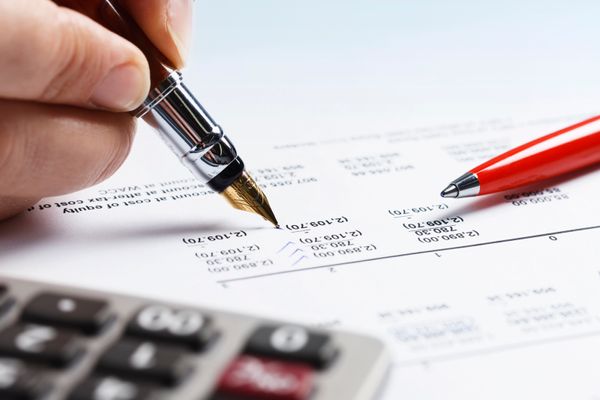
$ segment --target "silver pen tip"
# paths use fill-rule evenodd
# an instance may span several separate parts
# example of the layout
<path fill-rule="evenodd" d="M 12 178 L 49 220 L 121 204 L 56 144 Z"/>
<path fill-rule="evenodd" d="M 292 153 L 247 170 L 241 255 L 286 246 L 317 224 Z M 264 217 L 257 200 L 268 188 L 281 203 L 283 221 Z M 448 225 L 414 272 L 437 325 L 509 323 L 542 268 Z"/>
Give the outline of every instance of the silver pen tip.
<path fill-rule="evenodd" d="M 458 198 L 459 194 L 459 190 L 455 184 L 449 184 L 441 193 L 441 197 L 446 198 Z"/>

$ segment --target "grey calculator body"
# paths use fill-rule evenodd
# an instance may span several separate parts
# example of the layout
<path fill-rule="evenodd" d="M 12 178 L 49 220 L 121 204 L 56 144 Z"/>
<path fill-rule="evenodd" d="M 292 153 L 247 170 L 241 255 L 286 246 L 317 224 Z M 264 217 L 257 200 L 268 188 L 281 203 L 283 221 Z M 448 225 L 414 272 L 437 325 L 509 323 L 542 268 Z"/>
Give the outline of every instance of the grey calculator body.
<path fill-rule="evenodd" d="M 142 398 L 182 400 L 279 398 L 321 400 L 364 400 L 376 398 L 391 362 L 386 348 L 379 340 L 358 334 L 309 328 L 289 323 L 194 306 L 176 304 L 116 294 L 0 277 L 0 398 L 59 400 L 126 400 Z M 13 395 L 2 395 L 2 385 L 15 384 Z M 253 383 L 253 371 L 258 371 L 258 381 Z M 58 335 L 63 339 L 60 343 L 43 342 L 57 340 Z M 229 366 L 233 369 L 228 377 L 224 375 Z M 238 359 L 247 364 L 231 365 Z M 23 386 L 21 395 L 17 383 Z M 280 393 L 268 393 L 272 389 Z"/>

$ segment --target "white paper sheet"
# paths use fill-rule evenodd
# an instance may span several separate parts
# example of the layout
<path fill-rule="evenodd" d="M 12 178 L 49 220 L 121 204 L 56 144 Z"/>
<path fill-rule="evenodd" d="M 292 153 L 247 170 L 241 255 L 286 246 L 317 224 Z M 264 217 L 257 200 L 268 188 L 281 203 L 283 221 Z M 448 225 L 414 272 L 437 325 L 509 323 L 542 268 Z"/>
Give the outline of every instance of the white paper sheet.
<path fill-rule="evenodd" d="M 590 170 L 540 186 L 478 199 L 444 200 L 437 194 L 446 182 L 479 162 L 511 146 L 575 121 L 573 117 L 529 122 L 497 120 L 399 130 L 388 134 L 319 137 L 252 146 L 242 149 L 253 174 L 264 187 L 283 226 L 279 231 L 252 215 L 232 210 L 216 195 L 192 180 L 148 129 L 143 129 L 131 159 L 115 177 L 96 187 L 76 194 L 42 201 L 23 216 L 0 226 L 0 274 L 115 291 L 290 319 L 318 325 L 362 331 L 382 337 L 394 352 L 395 366 L 384 398 L 590 398 L 599 393 L 599 382 L 593 377 L 600 349 L 600 284 L 597 264 L 600 235 L 600 215 L 596 199 L 600 192 L 600 171 Z"/>
<path fill-rule="evenodd" d="M 253 216 L 231 210 L 222 200 L 200 188 L 146 127 L 138 134 L 132 155 L 115 177 L 99 186 L 77 194 L 43 201 L 25 216 L 0 225 L 0 274 L 223 308 L 373 334 L 388 342 L 396 361 L 383 399 L 600 399 L 600 278 L 598 265 L 600 173 L 592 170 L 534 188 L 473 200 L 442 200 L 438 194 L 447 182 L 493 154 L 596 113 L 600 99 L 598 46 L 600 2 L 531 1 L 478 2 L 470 0 L 442 1 L 307 1 L 296 3 L 267 0 L 196 1 L 196 39 L 185 80 L 234 140 L 252 171 L 263 184 L 285 229 L 277 231 Z"/>

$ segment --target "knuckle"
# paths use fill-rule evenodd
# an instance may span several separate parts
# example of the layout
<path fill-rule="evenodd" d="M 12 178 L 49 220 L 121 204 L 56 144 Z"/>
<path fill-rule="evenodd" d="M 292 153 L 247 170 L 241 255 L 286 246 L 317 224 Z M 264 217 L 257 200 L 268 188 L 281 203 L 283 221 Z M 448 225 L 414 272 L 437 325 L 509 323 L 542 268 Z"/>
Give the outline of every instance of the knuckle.
<path fill-rule="evenodd" d="M 20 178 L 24 172 L 24 165 L 26 162 L 23 149 L 23 142 L 18 135 L 0 125 L 0 192 L 3 194 L 17 194 Z"/>
<path fill-rule="evenodd" d="M 135 132 L 136 123 L 132 117 L 125 115 L 121 115 L 122 120 L 119 123 L 118 127 L 114 133 L 112 139 L 108 145 L 107 152 L 107 156 L 102 160 L 103 164 L 100 169 L 99 173 L 90 185 L 93 185 L 102 182 L 114 174 L 123 163 L 125 160 L 131 149 Z"/>
<path fill-rule="evenodd" d="M 11 162 L 11 158 L 13 143 L 12 135 L 8 132 L 5 132 L 0 125 L 0 179 L 4 182 L 4 175 L 7 170 L 8 172 Z"/>

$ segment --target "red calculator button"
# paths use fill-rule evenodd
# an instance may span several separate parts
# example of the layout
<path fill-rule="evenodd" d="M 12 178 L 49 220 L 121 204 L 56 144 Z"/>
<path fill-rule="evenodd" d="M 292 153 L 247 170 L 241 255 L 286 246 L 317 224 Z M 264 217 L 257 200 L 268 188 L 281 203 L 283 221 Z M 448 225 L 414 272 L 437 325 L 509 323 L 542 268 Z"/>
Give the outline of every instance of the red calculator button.
<path fill-rule="evenodd" d="M 314 371 L 309 365 L 298 363 L 292 363 L 252 356 L 242 355 L 233 361 L 224 372 L 220 379 L 217 390 L 219 394 L 236 396 L 249 399 L 280 400 L 304 400 L 309 398 L 314 385 Z"/>

